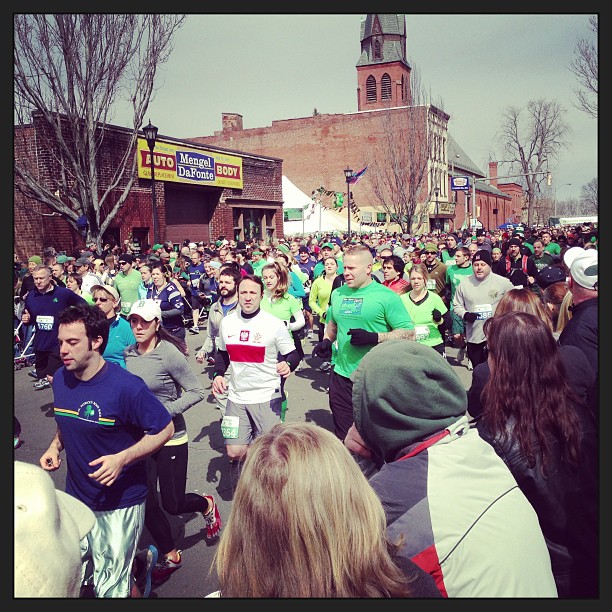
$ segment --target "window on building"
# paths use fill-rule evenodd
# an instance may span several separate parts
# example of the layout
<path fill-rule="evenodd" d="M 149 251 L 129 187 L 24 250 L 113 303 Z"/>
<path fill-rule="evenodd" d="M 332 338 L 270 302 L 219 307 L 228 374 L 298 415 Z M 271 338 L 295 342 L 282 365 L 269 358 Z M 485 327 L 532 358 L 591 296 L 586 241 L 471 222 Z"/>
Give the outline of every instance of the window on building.
<path fill-rule="evenodd" d="M 382 51 L 381 44 L 379 40 L 374 41 L 374 60 L 378 60 L 382 59 Z"/>
<path fill-rule="evenodd" d="M 406 100 L 407 93 L 406 90 L 406 81 L 405 76 L 402 76 L 401 83 L 401 90 L 402 100 Z"/>
<path fill-rule="evenodd" d="M 390 100 L 392 97 L 391 79 L 388 73 L 384 73 L 382 77 L 381 82 L 381 100 Z"/>
<path fill-rule="evenodd" d="M 371 74 L 366 81 L 366 98 L 367 102 L 377 102 L 377 95 L 376 80 Z"/>
<path fill-rule="evenodd" d="M 376 215 L 376 221 L 380 223 L 386 223 L 387 221 L 387 214 L 383 212 L 377 212 Z"/>

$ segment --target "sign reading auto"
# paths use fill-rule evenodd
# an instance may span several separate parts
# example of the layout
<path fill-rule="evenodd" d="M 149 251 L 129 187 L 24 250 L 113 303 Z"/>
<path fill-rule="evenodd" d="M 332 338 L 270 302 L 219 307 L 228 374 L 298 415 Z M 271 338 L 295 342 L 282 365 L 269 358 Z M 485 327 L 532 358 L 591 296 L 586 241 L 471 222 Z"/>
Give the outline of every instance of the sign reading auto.
<path fill-rule="evenodd" d="M 155 180 L 169 181 L 210 186 L 228 187 L 243 189 L 242 158 L 219 153 L 193 149 L 162 142 L 156 142 L 153 157 L 155 176 Z M 138 177 L 151 179 L 151 154 L 145 139 L 138 139 Z"/>

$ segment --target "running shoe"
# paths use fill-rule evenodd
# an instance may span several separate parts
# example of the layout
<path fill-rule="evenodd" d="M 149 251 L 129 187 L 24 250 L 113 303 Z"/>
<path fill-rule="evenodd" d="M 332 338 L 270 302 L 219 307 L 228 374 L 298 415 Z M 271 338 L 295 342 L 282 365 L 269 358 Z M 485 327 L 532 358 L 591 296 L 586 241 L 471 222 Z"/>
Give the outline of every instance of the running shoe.
<path fill-rule="evenodd" d="M 141 593 L 143 598 L 148 598 L 151 592 L 152 580 L 152 574 L 157 562 L 158 556 L 158 549 L 152 544 L 146 549 L 136 554 L 135 559 L 137 567 L 135 569 L 134 576 L 138 587 Z"/>
<path fill-rule="evenodd" d="M 465 356 L 465 347 L 463 347 L 458 350 L 457 357 L 456 356 L 457 361 L 461 362 L 464 360 Z"/>
<path fill-rule="evenodd" d="M 467 370 L 469 371 L 473 371 L 473 366 L 469 358 L 468 357 L 467 364 Z"/>
<path fill-rule="evenodd" d="M 42 378 L 37 382 L 33 384 L 34 389 L 39 390 L 49 388 L 51 387 L 51 384 L 48 379 L 44 378 Z"/>
<path fill-rule="evenodd" d="M 307 333 L 307 337 L 308 339 L 312 339 L 313 337 L 313 331 L 312 329 L 308 329 Z"/>
<path fill-rule="evenodd" d="M 331 368 L 331 363 L 328 361 L 324 361 L 319 368 L 320 371 L 326 372 L 330 370 Z"/>
<path fill-rule="evenodd" d="M 206 525 L 206 537 L 208 540 L 217 538 L 222 526 L 221 520 L 217 505 L 212 496 L 204 496 L 208 501 L 210 509 L 205 513 L 203 513 Z"/>
<path fill-rule="evenodd" d="M 152 571 L 152 583 L 155 585 L 159 585 L 169 578 L 172 573 L 181 568 L 182 564 L 182 551 L 178 550 L 179 558 L 177 562 L 164 557 L 162 561 L 156 563 Z"/>
<path fill-rule="evenodd" d="M 39 380 L 40 378 L 38 374 L 35 369 L 28 371 L 28 375 L 36 380 Z"/>
<path fill-rule="evenodd" d="M 193 326 L 188 330 L 193 334 L 199 334 L 200 330 L 198 326 Z"/>

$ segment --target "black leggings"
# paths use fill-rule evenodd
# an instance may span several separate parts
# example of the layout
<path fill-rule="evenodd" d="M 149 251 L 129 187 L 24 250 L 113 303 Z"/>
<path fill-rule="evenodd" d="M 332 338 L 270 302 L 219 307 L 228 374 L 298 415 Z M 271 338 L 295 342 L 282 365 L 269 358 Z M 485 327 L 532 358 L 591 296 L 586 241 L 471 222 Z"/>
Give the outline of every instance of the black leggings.
<path fill-rule="evenodd" d="M 148 487 L 145 510 L 145 525 L 158 546 L 160 553 L 167 554 L 175 548 L 175 543 L 172 534 L 172 529 L 164 510 L 172 515 L 195 512 L 205 513 L 208 508 L 208 502 L 203 496 L 193 493 L 185 493 L 187 474 L 188 452 L 188 444 L 184 443 L 176 446 L 164 446 L 146 459 Z M 157 491 L 158 487 L 159 480 L 159 497 Z M 160 497 L 163 508 L 160 505 Z"/>

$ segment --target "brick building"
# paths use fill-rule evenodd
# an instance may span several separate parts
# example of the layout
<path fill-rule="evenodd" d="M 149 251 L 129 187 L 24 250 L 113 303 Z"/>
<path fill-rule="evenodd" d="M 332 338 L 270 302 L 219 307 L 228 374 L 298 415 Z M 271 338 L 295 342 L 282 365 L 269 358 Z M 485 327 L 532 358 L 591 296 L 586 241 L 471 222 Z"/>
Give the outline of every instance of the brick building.
<path fill-rule="evenodd" d="M 156 207 L 158 221 L 159 239 L 182 243 L 185 239 L 211 242 L 221 236 L 234 237 L 240 240 L 252 237 L 270 242 L 283 235 L 282 192 L 282 160 L 259 154 L 251 154 L 213 146 L 203 146 L 170 137 L 158 136 L 154 149 Z M 85 234 L 80 232 L 76 222 L 81 212 L 70 212 L 71 223 L 47 205 L 25 195 L 14 186 L 14 251 L 23 261 L 33 254 L 40 254 L 46 246 L 69 254 L 76 253 L 85 246 Z M 138 175 L 127 198 L 103 234 L 103 243 L 123 244 L 127 241 L 142 251 L 153 244 L 152 185 L 150 170 L 150 152 L 144 139 L 140 138 L 137 143 L 138 155 Z M 15 126 L 14 159 L 16 164 L 28 164 L 45 188 L 69 208 L 68 199 L 59 187 L 60 168 L 58 158 L 49 147 L 53 140 L 40 113 L 33 113 L 31 125 Z M 131 131 L 117 126 L 107 126 L 102 150 L 98 158 L 98 179 L 102 190 L 110 183 L 113 170 L 129 144 Z M 101 209 L 99 218 L 88 221 L 101 224 L 116 204 L 128 177 L 124 177 Z M 229 168 L 234 169 L 238 178 L 228 179 L 222 175 Z M 212 173 L 205 177 L 199 167 L 212 168 Z M 178 176 L 179 165 L 183 170 L 183 176 Z M 177 171 L 167 171 L 172 165 Z M 15 174 L 16 186 L 20 178 Z"/>
<path fill-rule="evenodd" d="M 356 65 L 357 77 L 357 112 L 345 114 L 319 114 L 309 117 L 273 121 L 271 126 L 243 130 L 243 117 L 237 113 L 222 113 L 222 130 L 210 135 L 189 139 L 199 144 L 221 146 L 277 157 L 283 159 L 283 172 L 296 186 L 309 195 L 322 186 L 326 191 L 347 193 L 343 169 L 349 167 L 356 172 L 371 163 L 374 146 L 385 138 L 387 115 L 405 113 L 411 102 L 410 79 L 411 68 L 406 59 L 406 28 L 404 15 L 369 14 L 362 23 L 360 35 L 361 54 Z M 440 230 L 454 230 L 466 225 L 469 217 L 476 217 L 487 229 L 511 219 L 520 219 L 523 194 L 520 185 L 487 183 L 483 173 L 447 132 L 449 115 L 432 105 L 412 109 L 423 113 L 423 130 L 427 121 L 434 134 L 426 188 L 421 191 L 412 230 L 427 231 L 434 228 L 438 219 Z M 371 222 L 392 232 L 399 229 L 375 195 L 367 172 L 352 190 L 357 209 L 351 216 L 352 229 L 371 228 Z M 475 189 L 460 191 L 451 189 L 451 178 L 466 176 L 475 181 Z"/>

